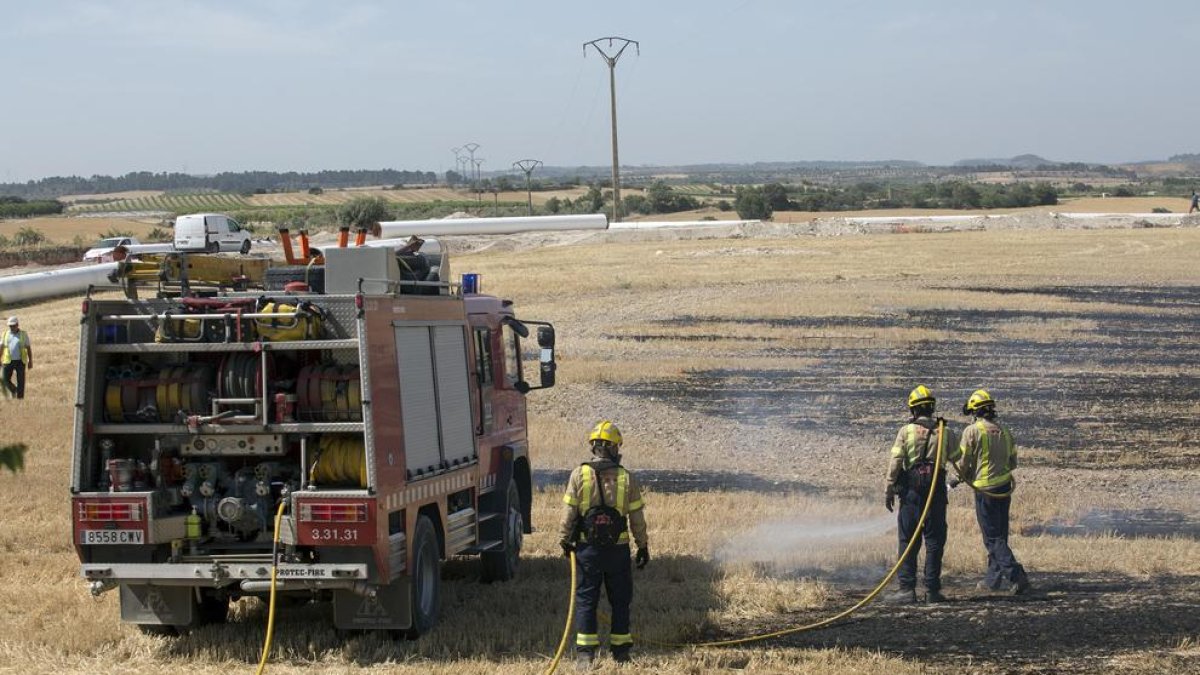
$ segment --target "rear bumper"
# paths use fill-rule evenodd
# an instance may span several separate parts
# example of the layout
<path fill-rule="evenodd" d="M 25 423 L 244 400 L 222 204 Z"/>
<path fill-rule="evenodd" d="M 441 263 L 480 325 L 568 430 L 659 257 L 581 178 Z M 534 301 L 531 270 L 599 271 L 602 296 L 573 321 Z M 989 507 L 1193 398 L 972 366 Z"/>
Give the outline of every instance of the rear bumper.
<path fill-rule="evenodd" d="M 81 566 L 81 576 L 88 581 L 110 585 L 154 585 L 220 588 L 236 585 L 248 589 L 258 589 L 256 582 L 270 581 L 272 565 L 256 562 L 225 562 L 215 561 L 199 563 L 121 563 L 117 564 L 89 563 Z M 342 564 L 280 564 L 277 573 L 277 586 L 283 590 L 300 589 L 357 589 L 369 580 L 367 564 Z"/>

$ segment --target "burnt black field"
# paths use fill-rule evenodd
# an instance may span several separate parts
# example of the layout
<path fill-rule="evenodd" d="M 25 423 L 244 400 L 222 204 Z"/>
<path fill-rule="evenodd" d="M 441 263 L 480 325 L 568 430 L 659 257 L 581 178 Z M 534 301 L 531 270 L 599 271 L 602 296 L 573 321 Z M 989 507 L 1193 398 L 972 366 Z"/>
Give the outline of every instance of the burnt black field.
<path fill-rule="evenodd" d="M 941 399 L 940 413 L 956 417 L 962 402 L 975 388 L 985 387 L 998 399 L 1001 418 L 1012 426 L 1019 445 L 1052 451 L 1150 451 L 1192 445 L 1200 441 L 1200 423 L 1191 410 L 1200 397 L 1200 374 L 1194 366 L 1200 359 L 1200 287 L 1052 286 L 1029 288 L 975 288 L 943 289 L 1015 296 L 1042 295 L 1068 300 L 1077 309 L 1048 311 L 1035 309 L 893 309 L 876 315 L 779 318 L 688 316 L 655 323 L 660 329 L 640 335 L 611 336 L 615 339 L 650 341 L 677 338 L 669 334 L 670 327 L 712 327 L 710 332 L 690 340 L 719 339 L 728 325 L 760 325 L 778 329 L 860 329 L 906 327 L 937 330 L 970 339 L 911 342 L 898 347 L 873 345 L 866 338 L 841 347 L 835 337 L 811 348 L 779 345 L 773 339 L 745 340 L 738 357 L 803 357 L 813 365 L 783 370 L 717 369 L 693 372 L 679 380 L 643 382 L 625 387 L 625 393 L 664 401 L 685 410 L 744 421 L 782 424 L 813 431 L 878 433 L 880 420 L 903 416 L 903 399 L 914 384 L 927 383 Z M 1071 330 L 1070 339 L 1053 342 L 1006 338 L 996 332 L 1007 324 L 1028 325 L 1061 319 L 1085 319 L 1090 327 Z"/>

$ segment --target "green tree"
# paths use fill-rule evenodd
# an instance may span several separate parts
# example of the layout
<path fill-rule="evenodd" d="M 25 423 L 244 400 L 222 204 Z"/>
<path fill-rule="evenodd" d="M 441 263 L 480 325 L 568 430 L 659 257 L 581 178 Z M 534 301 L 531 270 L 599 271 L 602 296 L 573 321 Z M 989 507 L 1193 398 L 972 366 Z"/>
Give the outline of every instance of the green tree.
<path fill-rule="evenodd" d="M 644 214 L 648 214 L 653 213 L 650 200 L 645 196 L 636 193 L 627 195 L 622 198 L 622 211 L 627 214 L 635 213 Z"/>
<path fill-rule="evenodd" d="M 378 197 L 356 197 L 339 207 L 337 215 L 339 224 L 349 227 L 354 230 L 363 229 L 373 229 L 376 224 L 389 218 L 390 212 L 386 201 Z"/>
<path fill-rule="evenodd" d="M 576 202 L 577 206 L 581 203 L 585 208 L 585 212 L 590 213 L 596 213 L 603 212 L 604 208 L 604 196 L 598 185 L 594 184 L 589 187 L 588 192 Z"/>
<path fill-rule="evenodd" d="M 735 193 L 734 207 L 740 218 L 747 220 L 768 220 L 774 212 L 762 189 L 754 186 L 738 187 Z"/>
<path fill-rule="evenodd" d="M 790 201 L 785 187 L 779 183 L 775 182 L 764 185 L 762 189 L 765 198 L 773 211 L 788 210 L 792 205 Z"/>
<path fill-rule="evenodd" d="M 545 201 L 544 207 L 546 211 L 551 214 L 555 214 L 559 213 L 563 206 L 562 201 L 556 196 L 554 196 Z"/>
<path fill-rule="evenodd" d="M 672 189 L 663 181 L 659 180 L 654 182 L 646 191 L 645 197 L 649 213 L 663 213 L 672 212 L 673 208 L 674 195 Z"/>

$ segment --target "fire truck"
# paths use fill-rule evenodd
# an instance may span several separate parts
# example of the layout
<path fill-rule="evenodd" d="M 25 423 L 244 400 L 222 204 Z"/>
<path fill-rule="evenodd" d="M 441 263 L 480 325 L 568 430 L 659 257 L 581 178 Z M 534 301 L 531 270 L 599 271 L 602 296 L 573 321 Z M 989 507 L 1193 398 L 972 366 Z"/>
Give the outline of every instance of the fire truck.
<path fill-rule="evenodd" d="M 118 271 L 126 297 L 88 293 L 82 311 L 70 492 L 74 545 L 93 595 L 119 590 L 121 619 L 153 634 L 173 634 L 225 619 L 230 602 L 246 596 L 267 597 L 273 584 L 281 602 L 331 601 L 338 629 L 385 630 L 419 637 L 439 620 L 440 564 L 454 556 L 478 556 L 482 581 L 507 581 L 517 572 L 523 535 L 530 533 L 531 473 L 525 397 L 530 391 L 554 385 L 554 328 L 549 323 L 517 319 L 511 301 L 480 293 L 477 274 L 449 283 L 446 256 L 384 247 L 345 247 L 312 254 L 308 265 L 273 268 L 249 258 L 170 253 L 155 261 L 126 261 Z"/>

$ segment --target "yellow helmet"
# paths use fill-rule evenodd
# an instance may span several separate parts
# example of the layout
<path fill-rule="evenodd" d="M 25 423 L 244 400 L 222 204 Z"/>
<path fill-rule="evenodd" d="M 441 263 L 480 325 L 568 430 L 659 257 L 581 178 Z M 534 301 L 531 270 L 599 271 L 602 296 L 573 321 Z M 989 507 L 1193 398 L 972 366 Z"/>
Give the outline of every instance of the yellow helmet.
<path fill-rule="evenodd" d="M 608 420 L 602 420 L 595 425 L 589 436 L 589 442 L 604 441 L 618 447 L 622 444 L 623 440 L 622 435 L 618 427 L 612 422 Z"/>
<path fill-rule="evenodd" d="M 973 392 L 963 407 L 964 414 L 969 414 L 987 408 L 993 408 L 995 404 L 994 400 L 986 390 L 980 389 Z"/>
<path fill-rule="evenodd" d="M 908 398 L 908 405 L 909 409 L 926 404 L 934 404 L 936 400 L 931 391 L 925 385 L 919 385 L 911 391 Z"/>

